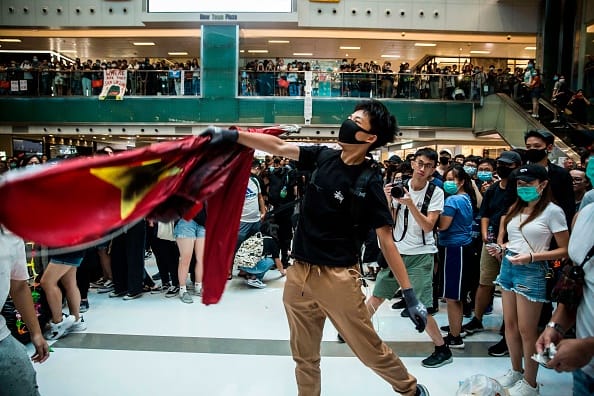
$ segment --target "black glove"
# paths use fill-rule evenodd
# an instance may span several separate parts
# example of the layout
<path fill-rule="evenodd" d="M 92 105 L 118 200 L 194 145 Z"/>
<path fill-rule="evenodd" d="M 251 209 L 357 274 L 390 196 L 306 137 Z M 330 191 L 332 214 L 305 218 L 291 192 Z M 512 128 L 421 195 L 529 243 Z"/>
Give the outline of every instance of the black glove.
<path fill-rule="evenodd" d="M 199 136 L 205 136 L 210 137 L 209 145 L 217 145 L 225 143 L 236 143 L 238 139 L 238 130 L 233 130 L 223 129 L 219 127 L 210 126 L 199 134 Z"/>
<path fill-rule="evenodd" d="M 415 325 L 416 330 L 421 333 L 425 329 L 427 321 L 427 309 L 422 303 L 418 301 L 416 296 L 412 288 L 402 289 L 402 292 L 411 320 Z"/>

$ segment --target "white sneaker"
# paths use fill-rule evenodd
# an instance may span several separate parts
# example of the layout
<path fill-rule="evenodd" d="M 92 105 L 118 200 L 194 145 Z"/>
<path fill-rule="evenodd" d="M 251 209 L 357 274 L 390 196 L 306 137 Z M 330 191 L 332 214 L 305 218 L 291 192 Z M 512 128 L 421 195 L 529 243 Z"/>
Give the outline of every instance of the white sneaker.
<path fill-rule="evenodd" d="M 514 386 L 517 382 L 523 379 L 523 373 L 509 369 L 505 375 L 498 377 L 494 378 L 499 384 L 505 388 L 510 388 Z"/>
<path fill-rule="evenodd" d="M 538 385 L 534 388 L 527 383 L 523 378 L 522 380 L 518 381 L 515 385 L 507 390 L 509 396 L 539 396 L 539 387 Z"/>
<path fill-rule="evenodd" d="M 261 281 L 258 279 L 248 279 L 247 281 L 247 285 L 249 285 L 249 286 L 262 289 L 266 287 L 266 284 L 265 284 Z"/>
<path fill-rule="evenodd" d="M 86 324 L 82 315 L 81 315 L 78 320 L 73 323 L 69 330 L 69 332 L 78 332 L 85 331 L 87 328 Z"/>
<path fill-rule="evenodd" d="M 63 314 L 62 321 L 58 323 L 49 322 L 50 328 L 43 336 L 48 340 L 56 340 L 62 337 L 67 334 L 70 328 L 75 322 L 75 317 L 71 315 L 67 316 Z"/>

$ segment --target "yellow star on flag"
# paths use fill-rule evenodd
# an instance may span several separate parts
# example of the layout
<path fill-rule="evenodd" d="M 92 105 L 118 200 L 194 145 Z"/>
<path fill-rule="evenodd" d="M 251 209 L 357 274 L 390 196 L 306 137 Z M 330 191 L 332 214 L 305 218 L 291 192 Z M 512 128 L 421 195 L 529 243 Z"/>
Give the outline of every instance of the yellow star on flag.
<path fill-rule="evenodd" d="M 167 164 L 162 163 L 160 159 L 155 159 L 141 162 L 135 165 L 116 166 L 90 169 L 90 173 L 102 180 L 113 185 L 121 190 L 121 206 L 120 211 L 121 219 L 125 219 L 134 211 L 136 207 L 154 186 L 163 179 L 180 173 L 182 169 L 175 166 L 171 167 Z"/>

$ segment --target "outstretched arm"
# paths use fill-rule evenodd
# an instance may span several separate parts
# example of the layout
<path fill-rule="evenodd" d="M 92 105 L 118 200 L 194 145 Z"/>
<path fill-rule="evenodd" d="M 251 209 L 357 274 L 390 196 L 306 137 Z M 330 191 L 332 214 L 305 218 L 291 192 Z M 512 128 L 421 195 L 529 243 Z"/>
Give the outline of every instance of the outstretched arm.
<path fill-rule="evenodd" d="M 237 142 L 248 147 L 276 155 L 298 160 L 299 158 L 299 146 L 285 141 L 275 136 L 266 134 L 245 132 L 238 132 L 238 138 Z"/>

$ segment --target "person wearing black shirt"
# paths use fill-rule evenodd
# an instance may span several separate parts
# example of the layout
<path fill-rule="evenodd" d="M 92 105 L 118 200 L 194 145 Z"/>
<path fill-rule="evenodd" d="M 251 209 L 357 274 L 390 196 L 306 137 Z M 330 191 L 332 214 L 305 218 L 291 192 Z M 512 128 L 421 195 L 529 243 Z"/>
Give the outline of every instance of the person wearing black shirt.
<path fill-rule="evenodd" d="M 389 265 L 400 284 L 413 322 L 419 331 L 423 331 L 427 320 L 427 310 L 416 298 L 401 257 L 392 240 L 392 220 L 379 172 L 368 180 L 364 197 L 358 198 L 351 192 L 361 174 L 369 167 L 365 158 L 368 152 L 393 140 L 397 129 L 395 117 L 379 101 L 369 100 L 358 104 L 352 114 L 341 125 L 338 139 L 341 151 L 319 146 L 299 146 L 270 135 L 223 130 L 211 128 L 204 131 L 203 135 L 210 136 L 210 144 L 227 144 L 236 142 L 248 147 L 298 160 L 297 168 L 314 172 L 303 199 L 293 244 L 294 265 L 288 267 L 283 299 L 290 330 L 290 344 L 296 367 L 295 371 L 299 395 L 318 396 L 321 392 L 320 348 L 325 320 L 329 318 L 358 358 L 391 385 L 394 391 L 406 396 L 429 395 L 428 391 L 408 371 L 400 359 L 380 338 L 374 329 L 364 302 L 357 262 L 361 244 L 370 228 L 375 228 L 382 251 Z M 352 203 L 358 207 L 359 215 L 353 216 Z"/>
<path fill-rule="evenodd" d="M 488 254 L 485 246 L 489 243 L 495 243 L 499 230 L 501 218 L 514 201 L 508 192 L 510 184 L 508 179 L 512 171 L 522 165 L 521 156 L 513 151 L 505 151 L 497 160 L 497 172 L 500 179 L 488 188 L 483 197 L 479 213 L 481 220 L 481 234 L 483 243 L 480 260 L 480 272 L 479 285 L 476 292 L 474 312 L 474 317 L 467 323 L 462 326 L 462 331 L 468 335 L 485 330 L 482 324 L 482 318 L 491 300 L 494 288 L 493 283 L 500 271 L 500 262 Z"/>

